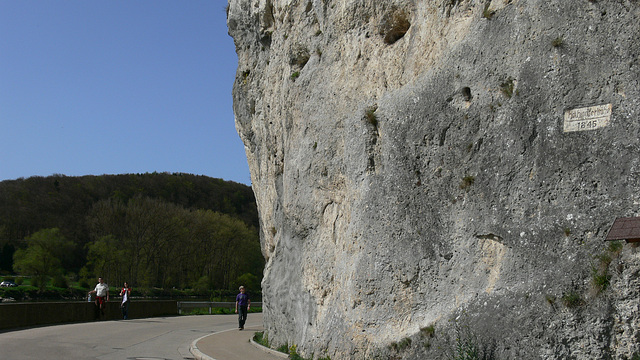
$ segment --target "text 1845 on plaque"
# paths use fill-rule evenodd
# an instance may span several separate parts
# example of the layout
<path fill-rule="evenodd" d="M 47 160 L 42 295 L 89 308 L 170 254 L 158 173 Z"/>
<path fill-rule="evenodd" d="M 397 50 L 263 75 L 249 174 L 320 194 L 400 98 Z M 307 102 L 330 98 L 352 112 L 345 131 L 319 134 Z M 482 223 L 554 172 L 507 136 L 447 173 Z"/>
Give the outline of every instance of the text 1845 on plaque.
<path fill-rule="evenodd" d="M 565 111 L 564 116 L 564 132 L 585 131 L 598 129 L 609 125 L 612 112 L 612 104 L 602 105 L 573 109 Z"/>

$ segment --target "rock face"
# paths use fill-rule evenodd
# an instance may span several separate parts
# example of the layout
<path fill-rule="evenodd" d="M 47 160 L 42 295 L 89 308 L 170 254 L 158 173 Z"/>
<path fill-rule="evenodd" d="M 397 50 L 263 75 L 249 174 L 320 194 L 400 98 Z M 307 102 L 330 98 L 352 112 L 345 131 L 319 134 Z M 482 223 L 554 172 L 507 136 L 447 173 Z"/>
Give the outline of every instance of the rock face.
<path fill-rule="evenodd" d="M 236 127 L 245 144 L 260 215 L 263 251 L 267 261 L 263 285 L 265 327 L 272 346 L 294 345 L 303 357 L 342 359 L 416 359 L 454 357 L 479 351 L 488 358 L 559 359 L 627 358 L 640 355 L 640 251 L 631 244 L 603 242 L 616 216 L 640 216 L 640 3 L 636 0 L 405 0 L 229 0 L 228 29 L 235 41 L 239 60 L 234 93 Z"/>

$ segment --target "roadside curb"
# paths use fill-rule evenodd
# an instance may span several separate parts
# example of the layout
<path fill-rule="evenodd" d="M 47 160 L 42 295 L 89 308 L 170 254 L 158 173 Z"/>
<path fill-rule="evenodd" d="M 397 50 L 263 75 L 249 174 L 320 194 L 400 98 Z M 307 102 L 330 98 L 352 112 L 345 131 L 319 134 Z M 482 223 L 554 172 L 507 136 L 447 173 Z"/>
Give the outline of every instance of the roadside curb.
<path fill-rule="evenodd" d="M 202 340 L 208 337 L 214 336 L 222 332 L 217 332 L 219 333 L 214 333 L 205 335 L 193 341 L 192 342 L 189 348 L 189 351 L 193 356 L 195 360 L 216 360 L 216 359 L 204 353 L 198 348 L 197 343 Z M 261 351 L 282 359 L 289 359 L 289 355 L 264 346 L 254 341 L 252 336 L 249 341 L 254 347 Z M 223 332 L 232 331 L 230 330 L 225 330 Z"/>
<path fill-rule="evenodd" d="M 253 340 L 253 338 L 250 339 L 251 344 L 255 346 L 257 348 L 265 352 L 284 359 L 289 359 L 289 355 L 276 350 L 271 349 L 260 344 L 259 344 Z"/>
<path fill-rule="evenodd" d="M 199 350 L 197 346 L 197 342 L 206 337 L 214 335 L 215 334 L 208 334 L 197 339 L 192 342 L 189 349 L 190 353 L 193 355 L 196 360 L 217 360 L 203 353 Z"/>

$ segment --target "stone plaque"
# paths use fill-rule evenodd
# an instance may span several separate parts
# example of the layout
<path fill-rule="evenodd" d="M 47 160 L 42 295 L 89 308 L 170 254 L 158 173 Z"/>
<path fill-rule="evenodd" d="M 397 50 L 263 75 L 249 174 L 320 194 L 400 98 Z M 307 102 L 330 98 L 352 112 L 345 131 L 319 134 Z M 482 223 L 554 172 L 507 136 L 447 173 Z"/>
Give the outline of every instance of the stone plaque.
<path fill-rule="evenodd" d="M 565 111 L 564 116 L 564 132 L 584 131 L 593 130 L 607 126 L 609 124 L 612 112 L 612 104 L 607 104 L 605 105 L 601 105 L 574 109 Z"/>

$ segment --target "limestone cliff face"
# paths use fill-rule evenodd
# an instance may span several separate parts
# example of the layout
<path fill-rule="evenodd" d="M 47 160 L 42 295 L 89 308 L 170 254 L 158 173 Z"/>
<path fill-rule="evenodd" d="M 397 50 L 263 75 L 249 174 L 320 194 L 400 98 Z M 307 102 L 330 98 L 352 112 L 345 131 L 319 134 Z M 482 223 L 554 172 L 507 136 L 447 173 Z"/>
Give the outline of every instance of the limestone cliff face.
<path fill-rule="evenodd" d="M 234 93 L 235 124 L 245 144 L 261 220 L 263 251 L 267 261 L 263 286 L 267 335 L 272 345 L 295 344 L 302 355 L 335 359 L 439 358 L 459 352 L 461 343 L 473 345 L 498 358 L 629 358 L 640 353 L 639 279 L 640 253 L 631 245 L 607 248 L 603 240 L 616 216 L 640 216 L 640 3 L 635 0 L 429 0 L 229 0 L 228 29 L 235 41 L 239 60 Z"/>

